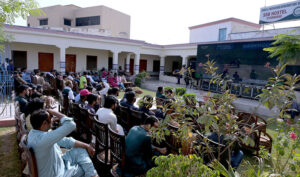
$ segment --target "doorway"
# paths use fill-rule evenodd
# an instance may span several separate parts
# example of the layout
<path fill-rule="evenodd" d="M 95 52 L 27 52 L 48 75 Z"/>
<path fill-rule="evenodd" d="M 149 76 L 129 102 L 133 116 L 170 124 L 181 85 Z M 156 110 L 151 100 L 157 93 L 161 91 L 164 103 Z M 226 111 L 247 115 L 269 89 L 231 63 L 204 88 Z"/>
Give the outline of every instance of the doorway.
<path fill-rule="evenodd" d="M 147 71 L 147 60 L 145 60 L 141 59 L 140 61 L 140 65 L 139 72 L 146 71 Z"/>
<path fill-rule="evenodd" d="M 12 51 L 12 57 L 15 69 L 16 68 L 20 68 L 27 67 L 27 52 L 25 51 Z"/>
<path fill-rule="evenodd" d="M 68 54 L 66 54 L 66 71 L 69 72 L 76 72 L 76 55 Z"/>
<path fill-rule="evenodd" d="M 40 71 L 44 72 L 48 72 L 53 69 L 53 59 L 54 61 L 53 53 L 38 53 L 38 64 Z"/>

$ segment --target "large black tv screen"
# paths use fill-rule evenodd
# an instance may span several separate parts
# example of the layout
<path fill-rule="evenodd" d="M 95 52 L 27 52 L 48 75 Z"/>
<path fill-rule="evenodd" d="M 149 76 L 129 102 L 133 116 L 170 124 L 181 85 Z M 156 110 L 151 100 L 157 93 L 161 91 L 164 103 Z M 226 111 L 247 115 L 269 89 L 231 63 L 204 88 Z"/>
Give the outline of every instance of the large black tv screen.
<path fill-rule="evenodd" d="M 228 43 L 208 44 L 202 44 L 198 45 L 197 53 L 197 72 L 203 73 L 203 69 L 198 64 L 200 63 L 204 64 L 208 59 L 208 54 L 210 59 L 216 61 L 218 68 L 218 72 L 222 73 L 223 70 L 228 69 L 231 76 L 235 72 L 239 73 L 241 77 L 245 78 L 249 78 L 249 74 L 253 69 L 259 74 L 257 79 L 261 79 L 265 80 L 269 77 L 271 73 L 268 69 L 264 68 L 264 65 L 268 62 L 270 62 L 270 66 L 274 66 L 278 64 L 276 58 L 269 58 L 269 53 L 262 50 L 271 46 L 272 41 L 257 41 L 255 42 L 232 42 Z"/>

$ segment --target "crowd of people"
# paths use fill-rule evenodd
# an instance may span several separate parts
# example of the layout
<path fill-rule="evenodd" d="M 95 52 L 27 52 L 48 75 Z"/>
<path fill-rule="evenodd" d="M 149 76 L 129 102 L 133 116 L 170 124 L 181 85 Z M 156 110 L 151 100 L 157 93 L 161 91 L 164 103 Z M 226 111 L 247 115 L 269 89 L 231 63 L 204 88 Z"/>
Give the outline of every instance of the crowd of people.
<path fill-rule="evenodd" d="M 54 83 L 63 95 L 73 102 L 81 105 L 92 113 L 95 114 L 99 122 L 106 124 L 116 133 L 126 136 L 126 154 L 125 171 L 116 170 L 128 176 L 133 176 L 146 173 L 154 164 L 152 158 L 155 155 L 167 153 L 166 147 L 157 147 L 153 145 L 149 134 L 152 127 L 157 127 L 159 120 L 165 118 L 165 113 L 162 106 L 157 106 L 157 109 L 152 110 L 154 98 L 150 95 L 146 95 L 137 102 L 137 94 L 141 91 L 128 86 L 125 88 L 123 81 L 127 79 L 124 75 L 111 73 L 104 69 L 100 72 L 93 72 L 71 73 L 67 72 L 63 75 L 55 70 L 46 73 L 42 73 L 36 68 L 32 74 L 27 74 L 26 69 L 22 69 L 23 72 L 14 71 L 14 82 L 16 90 L 16 101 L 18 102 L 21 112 L 25 114 L 26 118 L 26 127 L 30 131 L 28 135 L 28 146 L 32 147 L 36 156 L 38 172 L 39 176 L 98 176 L 90 157 L 94 156 L 95 150 L 92 146 L 83 142 L 67 136 L 76 129 L 75 123 L 73 119 L 57 111 L 56 101 L 53 96 Z M 149 115 L 141 125 L 132 127 L 130 130 L 126 130 L 117 122 L 118 110 L 119 104 L 132 110 L 139 111 Z M 158 87 L 156 98 L 166 99 L 166 103 L 171 103 L 173 95 L 172 89 L 164 91 L 163 87 Z M 60 127 L 50 131 L 53 122 L 60 122 Z M 124 90 L 124 95 L 122 99 L 118 100 L 120 90 Z M 64 148 L 69 149 L 66 153 L 62 154 L 60 148 Z"/>

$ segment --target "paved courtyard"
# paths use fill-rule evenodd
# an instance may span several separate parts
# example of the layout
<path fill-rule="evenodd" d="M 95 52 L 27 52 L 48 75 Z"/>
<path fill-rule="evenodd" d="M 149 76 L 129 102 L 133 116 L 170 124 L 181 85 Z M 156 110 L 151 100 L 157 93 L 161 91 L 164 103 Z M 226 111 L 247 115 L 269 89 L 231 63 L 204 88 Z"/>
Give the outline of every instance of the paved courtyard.
<path fill-rule="evenodd" d="M 276 109 L 270 110 L 261 105 L 260 104 L 257 100 L 248 99 L 242 98 L 238 98 L 234 101 L 234 105 L 235 105 L 237 110 L 250 113 L 254 113 L 267 118 L 272 116 L 276 113 Z M 147 89 L 152 91 L 156 91 L 158 86 L 167 87 L 165 86 L 178 87 L 185 87 L 185 85 L 183 84 L 178 85 L 173 83 L 156 80 L 147 80 L 142 84 L 142 88 Z M 199 90 L 198 90 L 187 88 L 187 92 L 190 93 L 196 93 L 197 99 L 202 100 L 203 100 L 203 95 L 204 97 L 207 93 L 207 91 Z"/>

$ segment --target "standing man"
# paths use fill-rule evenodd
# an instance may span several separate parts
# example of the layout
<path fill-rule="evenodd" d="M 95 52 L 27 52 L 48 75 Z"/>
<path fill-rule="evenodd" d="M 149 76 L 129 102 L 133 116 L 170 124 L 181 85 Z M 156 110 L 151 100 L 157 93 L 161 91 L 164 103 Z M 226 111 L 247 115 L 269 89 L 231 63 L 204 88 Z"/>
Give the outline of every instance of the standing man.
<path fill-rule="evenodd" d="M 14 69 L 13 60 L 9 60 L 9 63 L 7 67 L 7 71 L 12 74 L 14 71 Z"/>

